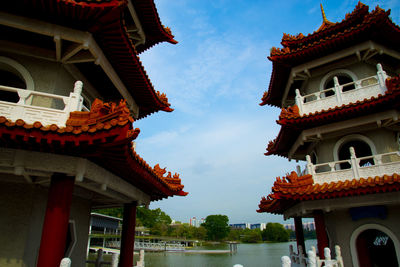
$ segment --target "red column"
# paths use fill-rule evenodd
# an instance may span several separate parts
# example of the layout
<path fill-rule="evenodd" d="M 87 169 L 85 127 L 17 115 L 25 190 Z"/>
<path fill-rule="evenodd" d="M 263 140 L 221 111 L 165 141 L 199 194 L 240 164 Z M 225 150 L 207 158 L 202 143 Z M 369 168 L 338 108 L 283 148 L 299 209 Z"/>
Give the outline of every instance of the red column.
<path fill-rule="evenodd" d="M 324 249 L 325 247 L 329 247 L 328 237 L 326 231 L 325 222 L 324 218 L 323 213 L 321 210 L 318 210 L 314 211 L 314 218 L 316 231 L 317 239 L 317 243 L 319 254 L 320 259 L 324 259 Z"/>
<path fill-rule="evenodd" d="M 69 220 L 70 210 L 74 185 L 74 177 L 68 177 L 64 174 L 54 174 L 51 179 L 48 195 L 47 205 L 42 232 L 39 254 L 37 264 L 38 267 L 52 267 L 59 266 L 62 259 L 64 257 L 66 242 Z"/>
<path fill-rule="evenodd" d="M 302 218 L 300 217 L 295 217 L 294 220 L 295 226 L 295 230 L 297 245 L 297 247 L 302 246 L 303 250 L 303 254 L 306 254 L 306 250 L 305 245 L 303 227 L 302 222 Z M 299 251 L 298 252 L 299 254 Z"/>
<path fill-rule="evenodd" d="M 135 235 L 136 213 L 137 202 L 132 202 L 132 203 L 124 204 L 124 210 L 123 219 L 122 232 L 121 241 L 120 256 L 119 267 L 133 267 L 133 257 L 134 247 Z"/>

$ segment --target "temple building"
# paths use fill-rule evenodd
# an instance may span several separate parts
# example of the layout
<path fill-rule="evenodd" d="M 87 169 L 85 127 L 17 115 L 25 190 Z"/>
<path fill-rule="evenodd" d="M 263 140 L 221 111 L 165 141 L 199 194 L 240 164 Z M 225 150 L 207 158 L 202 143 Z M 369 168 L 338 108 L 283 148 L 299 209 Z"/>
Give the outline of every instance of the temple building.
<path fill-rule="evenodd" d="M 373 10 L 359 2 L 354 10 L 340 22 L 334 23 L 327 19 L 322 7 L 323 23 L 316 31 L 307 35 L 300 34 L 296 35 L 283 34 L 280 48 L 272 48 L 269 58 L 273 67 L 269 87 L 263 96 L 261 104 L 282 108 L 277 122 L 281 127 L 278 136 L 268 144 L 266 155 L 277 155 L 293 160 L 306 162 L 304 167 L 276 179 L 270 193 L 261 200 L 258 211 L 284 215 L 284 219 L 293 218 L 296 226 L 297 244 L 304 248 L 302 218 L 314 218 L 317 235 L 319 257 L 324 259 L 324 248 L 340 245 L 345 266 L 361 267 L 376 266 L 399 266 L 400 260 L 400 123 L 399 119 L 400 91 L 400 27 L 392 22 L 389 11 L 377 7 Z"/>
<path fill-rule="evenodd" d="M 155 90 L 143 67 L 138 55 L 160 42 L 177 43 L 169 28 L 163 26 L 153 0 L 15 0 L 2 2 L 0 9 L 0 239 L 0 266 L 29 266 L 52 267 L 59 266 L 63 257 L 71 258 L 72 266 L 85 266 L 91 210 L 95 208 L 112 207 L 124 207 L 122 235 L 119 266 L 133 266 L 133 259 L 136 207 L 177 195 L 185 196 L 179 175 L 169 173 L 158 165 L 151 167 L 135 151 L 135 139 L 141 130 L 134 128 L 134 121 L 160 111 L 172 112 L 167 96 Z"/>

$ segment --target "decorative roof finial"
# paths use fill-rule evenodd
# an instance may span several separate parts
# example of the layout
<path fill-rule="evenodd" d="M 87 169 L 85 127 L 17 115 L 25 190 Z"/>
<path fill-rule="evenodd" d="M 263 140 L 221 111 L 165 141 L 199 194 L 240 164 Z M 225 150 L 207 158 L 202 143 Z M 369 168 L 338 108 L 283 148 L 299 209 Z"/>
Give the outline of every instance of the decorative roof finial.
<path fill-rule="evenodd" d="M 322 24 L 317 31 L 318 32 L 323 30 L 335 24 L 335 23 L 330 22 L 326 17 L 325 12 L 323 8 L 322 4 L 321 2 L 320 6 L 323 19 L 323 23 Z"/>
<path fill-rule="evenodd" d="M 323 19 L 323 22 L 327 23 L 328 22 L 329 22 L 326 17 L 325 11 L 324 11 L 322 3 L 320 3 L 320 6 Z"/>

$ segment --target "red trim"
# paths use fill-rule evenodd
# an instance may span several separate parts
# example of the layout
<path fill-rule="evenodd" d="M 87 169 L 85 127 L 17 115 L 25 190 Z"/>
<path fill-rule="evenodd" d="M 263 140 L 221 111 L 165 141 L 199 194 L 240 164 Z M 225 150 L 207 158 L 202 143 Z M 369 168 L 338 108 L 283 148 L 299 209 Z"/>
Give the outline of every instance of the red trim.
<path fill-rule="evenodd" d="M 134 262 L 133 261 L 135 235 L 136 214 L 137 202 L 133 202 L 134 203 L 124 204 L 123 225 L 122 231 L 121 242 L 120 256 L 119 267 L 132 267 Z"/>
<path fill-rule="evenodd" d="M 74 177 L 68 177 L 62 174 L 56 174 L 52 176 L 48 196 L 46 212 L 43 225 L 42 234 L 39 253 L 37 267 L 50 267 L 59 266 L 61 261 L 64 256 L 69 220 L 74 184 Z"/>
<path fill-rule="evenodd" d="M 314 211 L 314 218 L 316 231 L 317 239 L 317 245 L 320 259 L 324 259 L 325 257 L 324 252 L 324 248 L 329 247 L 328 236 L 327 236 L 325 223 L 324 216 L 321 210 L 318 210 Z"/>
<path fill-rule="evenodd" d="M 132 0 L 133 5 L 141 23 L 144 31 L 146 35 L 146 41 L 144 45 L 140 45 L 135 49 L 140 53 L 161 42 L 166 41 L 170 43 L 174 44 L 178 43 L 174 38 L 169 28 L 163 26 L 159 17 L 156 6 L 153 0 Z"/>

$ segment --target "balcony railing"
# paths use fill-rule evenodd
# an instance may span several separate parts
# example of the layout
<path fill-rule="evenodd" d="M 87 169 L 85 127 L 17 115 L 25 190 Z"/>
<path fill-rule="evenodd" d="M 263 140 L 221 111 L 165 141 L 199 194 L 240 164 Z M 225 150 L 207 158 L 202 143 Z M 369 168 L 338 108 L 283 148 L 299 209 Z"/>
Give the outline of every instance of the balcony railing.
<path fill-rule="evenodd" d="M 320 184 L 348 180 L 387 175 L 391 175 L 395 173 L 400 173 L 400 151 L 386 153 L 357 158 L 353 147 L 350 147 L 350 159 L 317 164 L 313 164 L 309 155 L 306 156 L 307 163 L 305 171 L 313 176 L 314 183 L 318 183 Z"/>
<path fill-rule="evenodd" d="M 380 94 L 384 94 L 387 90 L 385 82 L 387 77 L 386 73 L 382 68 L 381 64 L 377 64 L 377 75 L 369 77 L 349 83 L 340 85 L 337 77 L 334 77 L 334 87 L 325 90 L 302 96 L 300 93 L 299 89 L 296 89 L 296 95 L 295 99 L 301 116 L 305 114 L 314 113 L 314 112 L 328 109 L 366 99 L 370 99 L 372 97 L 376 97 Z M 348 90 L 353 87 L 355 89 Z"/>
<path fill-rule="evenodd" d="M 7 94 L 18 99 L 14 102 L 10 102 L 6 100 L 0 100 L 0 115 L 5 117 L 13 121 L 20 119 L 24 120 L 27 123 L 31 124 L 37 121 L 42 123 L 45 126 L 55 124 L 60 127 L 64 126 L 72 111 L 81 111 L 83 107 L 83 97 L 81 96 L 82 88 L 82 81 L 77 81 L 74 87 L 74 91 L 68 96 L 63 96 L 35 91 L 22 89 L 0 85 L 0 92 L 4 92 L 3 95 Z"/>

